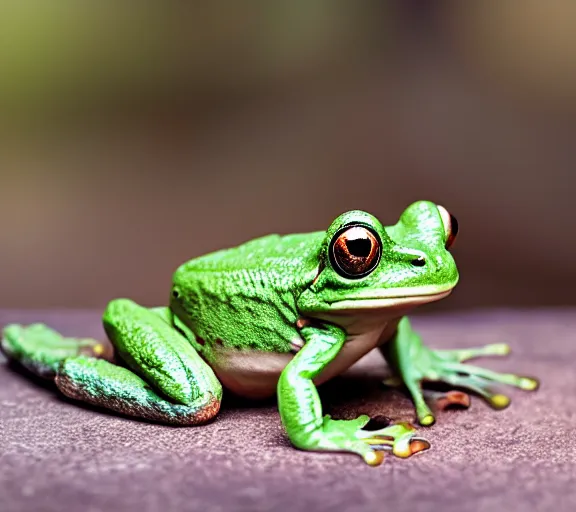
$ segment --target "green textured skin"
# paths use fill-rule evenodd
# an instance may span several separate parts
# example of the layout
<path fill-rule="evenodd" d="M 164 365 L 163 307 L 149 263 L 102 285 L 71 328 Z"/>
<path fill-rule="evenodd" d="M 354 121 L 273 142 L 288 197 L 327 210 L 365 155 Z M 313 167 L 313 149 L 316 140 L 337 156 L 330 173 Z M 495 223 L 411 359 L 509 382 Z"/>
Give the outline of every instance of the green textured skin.
<path fill-rule="evenodd" d="M 15 324 L 5 327 L 0 345 L 4 353 L 11 359 L 16 360 L 31 372 L 45 378 L 53 378 L 58 370 L 61 361 L 67 358 L 83 354 L 94 355 L 93 347 L 100 345 L 97 340 L 82 338 L 64 338 L 57 332 L 41 324 L 35 324 L 25 327 Z"/>
<path fill-rule="evenodd" d="M 301 294 L 298 301 L 298 309 L 309 316 L 333 310 L 335 302 L 346 300 L 356 300 L 360 309 L 362 299 L 387 297 L 392 289 L 411 289 L 425 286 L 429 288 L 428 293 L 435 292 L 439 293 L 453 288 L 458 283 L 458 271 L 452 255 L 445 249 L 446 238 L 442 221 L 435 204 L 427 201 L 419 201 L 407 208 L 396 225 L 386 228 L 372 215 L 359 211 L 347 212 L 336 219 L 325 234 L 319 256 L 319 261 L 322 271 L 314 283 Z M 361 222 L 372 228 L 379 234 L 382 244 L 382 253 L 381 262 L 375 270 L 365 278 L 352 280 L 342 277 L 332 268 L 328 259 L 328 245 L 336 232 L 349 222 Z M 419 257 L 426 257 L 427 265 L 423 267 L 416 267 L 410 262 Z"/>
<path fill-rule="evenodd" d="M 445 225 L 447 212 L 430 201 L 417 201 L 405 210 L 396 225 L 385 227 L 371 214 L 355 210 L 339 216 L 325 232 L 263 237 L 236 247 L 209 254 L 182 264 L 174 274 L 169 308 L 146 309 L 127 299 L 116 299 L 107 306 L 103 319 L 105 329 L 125 367 L 85 356 L 83 345 L 65 338 L 44 326 L 7 326 L 0 346 L 6 354 L 37 373 L 55 377 L 56 384 L 66 395 L 130 415 L 173 424 L 197 424 L 211 419 L 218 411 L 223 389 L 212 368 L 223 370 L 222 354 L 248 354 L 248 371 L 256 371 L 259 354 L 277 354 L 287 361 L 276 382 L 281 420 L 292 443 L 299 449 L 354 452 L 372 466 L 382 462 L 382 447 L 403 458 L 427 448 L 427 442 L 414 436 L 414 427 L 402 423 L 375 432 L 362 430 L 369 418 L 365 415 L 350 421 L 339 421 L 323 416 L 315 382 L 354 343 L 366 343 L 367 350 L 378 345 L 399 381 L 405 385 L 413 397 L 419 422 L 427 426 L 435 420 L 422 395 L 421 384 L 430 379 L 469 389 L 484 396 L 493 406 L 503 408 L 510 400 L 489 390 L 491 383 L 505 383 L 529 390 L 537 388 L 535 379 L 497 373 L 461 363 L 466 359 L 487 355 L 505 355 L 509 349 L 501 343 L 470 350 L 434 351 L 424 346 L 404 315 L 410 308 L 446 296 L 458 282 L 458 271 L 447 246 L 449 228 Z M 333 266 L 330 258 L 331 242 L 337 232 L 352 223 L 364 225 L 378 235 L 381 243 L 380 263 L 367 275 L 360 278 L 343 277 Z M 90 355 L 99 356 L 94 340 L 89 340 Z M 292 358 L 295 340 L 299 348 Z"/>
<path fill-rule="evenodd" d="M 318 267 L 318 255 L 325 232 L 282 236 L 271 235 L 248 242 L 238 247 L 220 251 L 189 261 L 178 268 L 173 277 L 171 308 L 174 312 L 181 327 L 188 332 L 190 341 L 208 360 L 212 359 L 212 350 L 217 343 L 236 349 L 251 349 L 286 353 L 290 351 L 290 341 L 299 335 L 295 325 L 299 315 L 296 303 L 298 298 L 310 284 L 316 275 Z M 204 341 L 204 346 L 196 342 L 198 338 Z"/>
<path fill-rule="evenodd" d="M 185 405 L 169 402 L 154 392 L 146 382 L 128 369 L 115 365 L 101 359 L 79 357 L 66 359 L 56 377 L 56 383 L 62 392 L 71 398 L 84 401 L 98 406 L 103 405 L 117 412 L 154 421 L 179 425 L 191 425 L 200 424 L 210 419 L 217 413 L 221 396 L 221 389 L 216 386 L 214 392 L 199 393 L 195 400 Z"/>
<path fill-rule="evenodd" d="M 321 429 L 323 422 L 321 405 L 316 388 L 312 381 L 330 361 L 334 359 L 346 341 L 346 334 L 344 330 L 334 325 L 327 325 L 320 328 L 306 327 L 300 332 L 306 341 L 305 345 L 290 362 L 282 373 L 278 383 L 278 395 L 279 411 L 286 429 L 292 433 L 291 438 L 294 445 L 302 448 L 311 447 L 315 444 L 320 445 L 322 441 L 317 434 Z"/>
<path fill-rule="evenodd" d="M 126 299 L 117 299 L 109 304 L 103 316 L 104 327 L 108 336 L 112 340 L 119 355 L 133 371 L 149 382 L 153 382 L 156 388 L 165 396 L 177 403 L 188 405 L 198 399 L 204 389 L 215 390 L 221 395 L 219 383 L 214 374 L 184 337 L 159 315 Z"/>

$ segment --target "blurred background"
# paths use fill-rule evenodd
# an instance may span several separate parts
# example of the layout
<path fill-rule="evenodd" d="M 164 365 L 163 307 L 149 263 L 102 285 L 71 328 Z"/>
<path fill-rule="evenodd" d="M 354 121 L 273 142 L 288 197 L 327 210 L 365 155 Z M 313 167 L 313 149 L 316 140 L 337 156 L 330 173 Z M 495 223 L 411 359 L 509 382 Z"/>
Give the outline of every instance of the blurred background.
<path fill-rule="evenodd" d="M 102 307 L 113 297 L 128 296 L 148 306 L 166 303 L 172 271 L 186 259 L 272 232 L 285 233 L 325 229 L 336 215 L 351 208 L 368 210 L 390 225 L 414 199 L 431 199 L 447 207 L 460 221 L 461 234 L 454 250 L 462 278 L 452 297 L 428 309 L 573 304 L 576 281 L 573 200 L 576 188 L 576 3 L 569 0 L 509 2 L 487 0 L 483 2 L 298 0 L 290 2 L 92 2 L 31 0 L 0 3 L 0 308 Z"/>

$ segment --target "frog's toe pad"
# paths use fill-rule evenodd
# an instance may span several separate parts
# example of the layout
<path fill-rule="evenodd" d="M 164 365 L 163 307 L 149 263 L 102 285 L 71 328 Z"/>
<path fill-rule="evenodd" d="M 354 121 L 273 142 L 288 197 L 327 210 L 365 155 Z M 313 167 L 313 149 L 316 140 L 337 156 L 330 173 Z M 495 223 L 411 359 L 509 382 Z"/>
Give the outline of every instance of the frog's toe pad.
<path fill-rule="evenodd" d="M 365 462 L 370 466 L 375 467 L 381 465 L 385 459 L 385 455 L 383 451 L 370 450 L 363 457 Z"/>
<path fill-rule="evenodd" d="M 511 400 L 508 396 L 501 394 L 494 394 L 488 398 L 488 401 L 493 408 L 497 410 L 501 410 L 506 408 L 511 404 Z"/>
<path fill-rule="evenodd" d="M 486 351 L 486 355 L 502 356 L 506 356 L 511 354 L 511 348 L 509 344 L 505 343 L 495 343 L 484 346 L 484 350 Z"/>
<path fill-rule="evenodd" d="M 524 390 L 529 391 L 534 391 L 538 390 L 540 385 L 540 381 L 537 379 L 532 377 L 522 376 L 519 381 L 519 387 Z"/>
<path fill-rule="evenodd" d="M 436 419 L 434 415 L 430 414 L 426 414 L 418 419 L 418 422 L 423 426 L 432 426 L 436 421 Z"/>

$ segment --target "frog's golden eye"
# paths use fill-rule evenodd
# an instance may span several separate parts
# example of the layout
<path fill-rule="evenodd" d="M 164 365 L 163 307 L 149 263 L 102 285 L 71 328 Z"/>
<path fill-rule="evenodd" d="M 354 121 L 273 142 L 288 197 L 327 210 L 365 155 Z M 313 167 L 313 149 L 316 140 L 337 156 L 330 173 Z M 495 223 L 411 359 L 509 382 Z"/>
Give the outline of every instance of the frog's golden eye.
<path fill-rule="evenodd" d="M 375 269 L 379 262 L 381 253 L 381 244 L 377 234 L 367 227 L 362 225 L 348 225 L 341 229 L 333 238 L 330 249 L 330 257 L 334 268 L 340 275 L 350 278 L 358 278 L 366 276 Z"/>
<path fill-rule="evenodd" d="M 445 240 L 446 238 L 445 247 L 446 249 L 450 249 L 454 243 L 457 237 L 458 231 L 458 224 L 457 220 L 447 209 L 440 205 L 437 205 L 444 226 L 445 232 Z"/>

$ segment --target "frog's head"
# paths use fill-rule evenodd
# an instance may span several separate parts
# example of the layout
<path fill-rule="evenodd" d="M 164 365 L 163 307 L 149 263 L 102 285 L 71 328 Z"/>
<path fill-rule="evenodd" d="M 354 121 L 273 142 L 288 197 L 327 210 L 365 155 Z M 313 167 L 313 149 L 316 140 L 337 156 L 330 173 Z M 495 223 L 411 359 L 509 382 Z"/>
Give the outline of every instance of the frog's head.
<path fill-rule="evenodd" d="M 362 211 L 349 211 L 336 218 L 327 231 L 319 253 L 319 272 L 310 287 L 302 294 L 299 303 L 302 312 L 315 317 L 319 314 L 355 312 L 359 310 L 405 309 L 443 298 L 449 294 L 458 281 L 458 272 L 453 258 L 449 251 L 456 237 L 458 229 L 456 219 L 443 207 L 428 201 L 419 201 L 406 208 L 396 225 L 385 228 L 374 216 Z"/>

